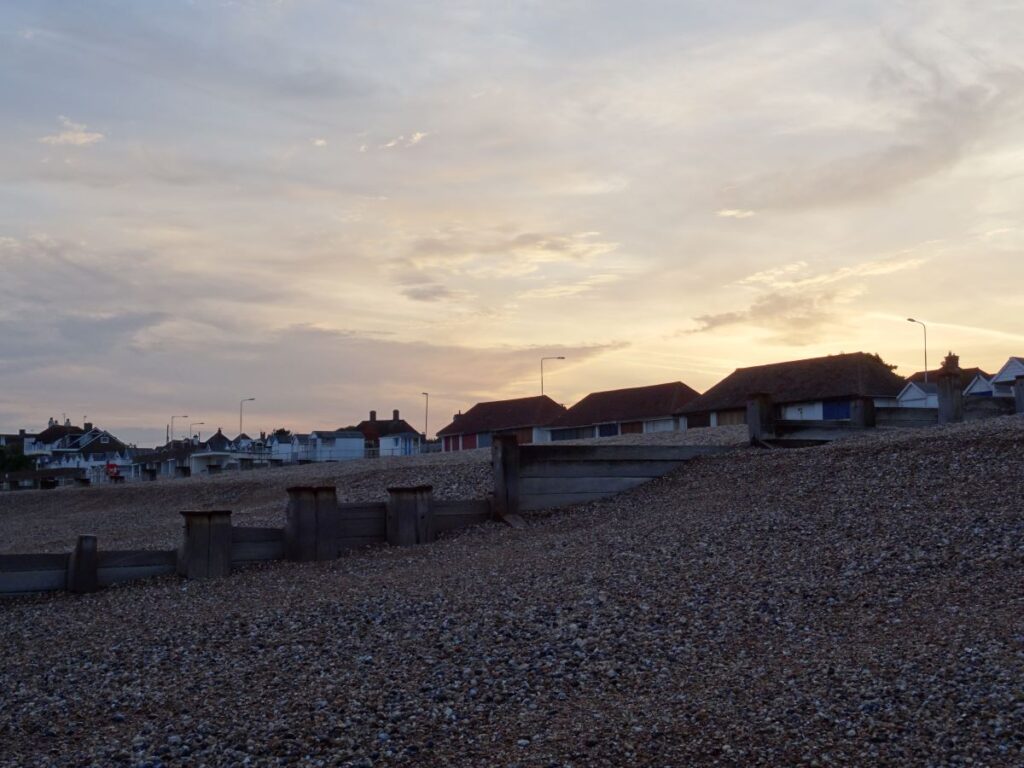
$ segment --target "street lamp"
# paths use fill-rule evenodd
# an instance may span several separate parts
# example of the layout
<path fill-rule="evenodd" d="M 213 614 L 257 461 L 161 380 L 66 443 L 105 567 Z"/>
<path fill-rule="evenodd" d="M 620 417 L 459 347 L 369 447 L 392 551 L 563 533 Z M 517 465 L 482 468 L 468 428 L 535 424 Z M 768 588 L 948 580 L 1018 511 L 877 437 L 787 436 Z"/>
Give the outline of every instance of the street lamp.
<path fill-rule="evenodd" d="M 424 441 L 429 440 L 428 436 L 429 432 L 428 428 L 429 406 L 429 393 L 425 392 L 420 393 L 425 397 L 425 410 L 424 433 Z"/>
<path fill-rule="evenodd" d="M 170 437 L 172 442 L 175 438 L 174 422 L 176 418 L 188 418 L 188 415 L 180 415 L 176 416 L 172 415 L 171 419 L 170 430 L 171 432 Z"/>
<path fill-rule="evenodd" d="M 255 397 L 251 397 L 247 398 L 240 399 L 239 414 L 239 435 L 243 434 L 243 407 L 245 402 L 255 401 Z"/>
<path fill-rule="evenodd" d="M 551 356 L 549 357 L 542 357 L 540 360 L 541 382 L 541 395 L 544 395 L 544 360 L 563 360 L 567 359 L 563 356 Z"/>
<path fill-rule="evenodd" d="M 190 423 L 189 430 L 189 434 L 190 440 L 194 433 L 193 429 L 196 426 L 205 425 L 205 422 L 196 422 Z"/>
<path fill-rule="evenodd" d="M 911 318 L 907 318 L 908 322 L 915 323 L 922 326 L 924 333 L 924 382 L 928 384 L 928 373 L 927 350 L 927 326 L 921 321 Z"/>

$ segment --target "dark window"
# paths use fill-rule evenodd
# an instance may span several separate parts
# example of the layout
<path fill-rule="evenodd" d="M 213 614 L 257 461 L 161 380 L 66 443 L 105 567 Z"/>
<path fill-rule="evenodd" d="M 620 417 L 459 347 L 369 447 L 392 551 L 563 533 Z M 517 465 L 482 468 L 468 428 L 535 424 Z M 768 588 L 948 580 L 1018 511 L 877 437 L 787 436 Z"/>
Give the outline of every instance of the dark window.
<path fill-rule="evenodd" d="M 598 436 L 603 437 L 617 436 L 619 432 L 618 424 L 614 423 L 610 424 L 603 424 L 598 426 Z"/>
<path fill-rule="evenodd" d="M 823 420 L 843 420 L 851 418 L 851 405 L 849 401 L 827 401 L 823 403 Z"/>

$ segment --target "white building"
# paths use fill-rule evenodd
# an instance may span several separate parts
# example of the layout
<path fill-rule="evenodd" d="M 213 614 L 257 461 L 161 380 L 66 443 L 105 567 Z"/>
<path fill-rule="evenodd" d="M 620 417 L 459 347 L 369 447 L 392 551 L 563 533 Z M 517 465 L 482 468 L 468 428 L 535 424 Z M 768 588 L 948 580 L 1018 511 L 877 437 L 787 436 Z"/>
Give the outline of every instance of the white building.
<path fill-rule="evenodd" d="M 1013 388 L 1015 381 L 1018 376 L 1024 376 L 1024 357 L 1015 357 L 1009 358 L 1002 368 L 996 373 L 991 380 L 991 384 L 993 388 L 993 396 L 998 397 L 1014 397 Z"/>
<path fill-rule="evenodd" d="M 362 433 L 354 430 L 317 430 L 309 433 L 308 448 L 308 456 L 311 461 L 321 462 L 330 461 L 339 461 L 363 458 L 365 454 L 365 439 Z M 383 437 L 381 441 L 383 446 Z"/>

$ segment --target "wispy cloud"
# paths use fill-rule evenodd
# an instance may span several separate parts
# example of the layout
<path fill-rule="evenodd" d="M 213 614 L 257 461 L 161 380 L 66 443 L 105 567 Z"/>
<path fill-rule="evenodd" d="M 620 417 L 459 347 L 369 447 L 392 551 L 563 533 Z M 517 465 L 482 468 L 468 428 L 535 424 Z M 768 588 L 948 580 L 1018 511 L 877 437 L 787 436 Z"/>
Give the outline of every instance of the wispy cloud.
<path fill-rule="evenodd" d="M 59 120 L 63 127 L 61 131 L 55 134 L 42 137 L 38 140 L 42 143 L 53 145 L 86 146 L 100 142 L 105 138 L 103 133 L 88 130 L 85 124 L 75 122 L 64 116 L 59 116 Z"/>
<path fill-rule="evenodd" d="M 750 218 L 756 215 L 756 212 L 752 210 L 728 209 L 722 209 L 717 212 L 716 216 L 723 218 L 743 219 Z"/>

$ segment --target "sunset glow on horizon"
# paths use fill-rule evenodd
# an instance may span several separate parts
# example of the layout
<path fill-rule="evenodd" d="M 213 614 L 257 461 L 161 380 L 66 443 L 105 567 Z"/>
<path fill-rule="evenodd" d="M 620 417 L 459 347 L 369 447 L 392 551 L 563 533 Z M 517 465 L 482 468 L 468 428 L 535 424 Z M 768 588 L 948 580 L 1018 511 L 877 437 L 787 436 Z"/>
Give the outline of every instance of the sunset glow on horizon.
<path fill-rule="evenodd" d="M 465 3 L 267 1 L 73 4 L 14 0 L 0 10 L 0 432 L 42 428 L 50 416 L 90 420 L 141 446 L 162 442 L 170 414 L 183 413 L 234 434 L 240 397 L 255 396 L 245 430 L 338 428 L 393 409 L 422 430 L 424 390 L 430 393 L 430 433 L 478 401 L 540 394 L 539 358 L 565 356 L 545 366 L 545 392 L 568 406 L 592 391 L 680 380 L 703 392 L 737 367 L 844 352 L 877 352 L 904 376 L 924 367 L 920 319 L 928 324 L 930 366 L 952 349 L 964 365 L 996 371 L 1009 355 L 1024 355 L 1024 6 L 1015 3 L 919 2 L 640 2 Z"/>

